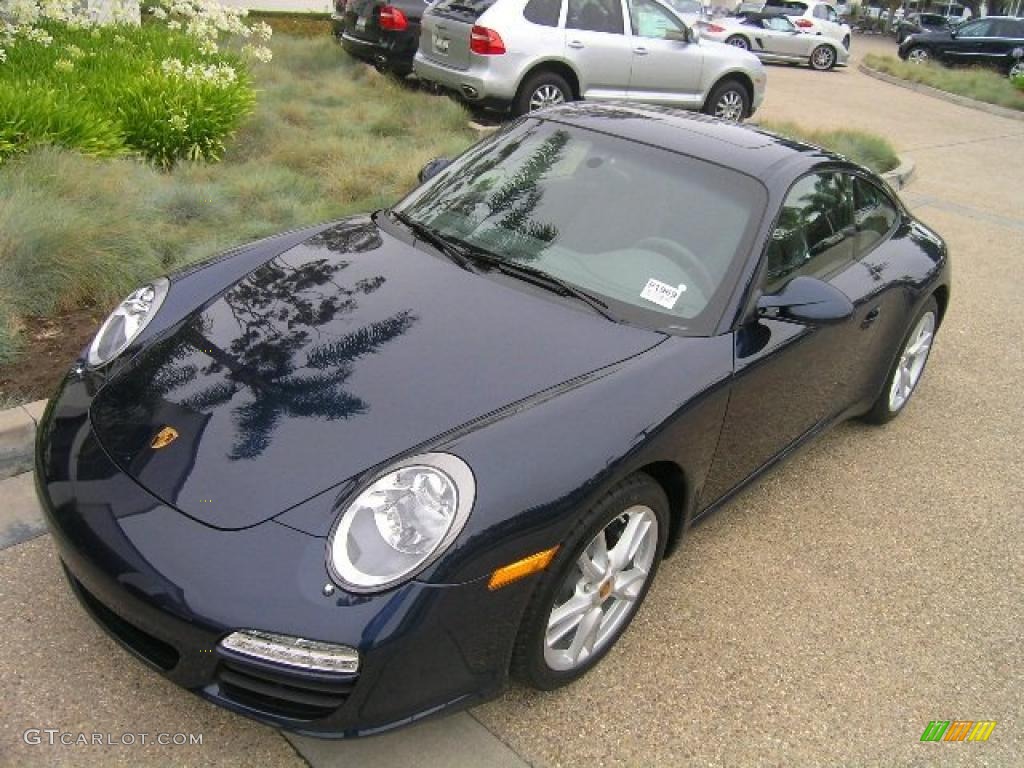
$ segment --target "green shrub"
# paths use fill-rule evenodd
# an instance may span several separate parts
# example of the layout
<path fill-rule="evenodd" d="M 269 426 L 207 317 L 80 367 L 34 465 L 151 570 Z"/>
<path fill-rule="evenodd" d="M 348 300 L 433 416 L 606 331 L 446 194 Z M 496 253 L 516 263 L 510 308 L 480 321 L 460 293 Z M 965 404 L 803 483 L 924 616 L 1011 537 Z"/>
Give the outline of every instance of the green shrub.
<path fill-rule="evenodd" d="M 254 95 L 248 72 L 238 56 L 230 53 L 204 53 L 198 40 L 157 24 L 115 26 L 87 29 L 49 22 L 40 26 L 54 38 L 50 46 L 19 37 L 7 49 L 7 61 L 0 65 L 0 160 L 36 145 L 54 144 L 101 157 L 135 151 L 165 169 L 182 160 L 219 160 L 226 142 L 253 107 Z"/>
<path fill-rule="evenodd" d="M 800 141 L 814 144 L 834 152 L 879 173 L 883 173 L 896 168 L 899 162 L 895 149 L 885 138 L 865 132 L 845 129 L 827 130 L 808 129 L 792 122 L 777 122 L 765 121 L 760 126 L 777 134 Z"/>
<path fill-rule="evenodd" d="M 913 64 L 888 56 L 868 54 L 863 61 L 867 66 L 890 75 L 958 95 L 1013 109 L 1024 110 L 1024 93 L 1005 75 L 993 70 L 975 67 L 967 68 L 947 68 L 935 63 Z"/>

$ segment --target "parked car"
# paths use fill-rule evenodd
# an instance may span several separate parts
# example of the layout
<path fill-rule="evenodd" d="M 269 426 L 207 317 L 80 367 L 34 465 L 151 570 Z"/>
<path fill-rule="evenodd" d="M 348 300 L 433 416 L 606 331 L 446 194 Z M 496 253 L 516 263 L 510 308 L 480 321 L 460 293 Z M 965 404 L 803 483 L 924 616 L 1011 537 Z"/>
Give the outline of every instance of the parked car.
<path fill-rule="evenodd" d="M 851 44 L 851 27 L 841 19 L 835 7 L 830 3 L 813 0 L 767 0 L 763 7 L 763 11 L 789 16 L 797 27 L 804 33 L 823 36 L 840 42 L 848 51 Z"/>
<path fill-rule="evenodd" d="M 1021 50 L 1024 46 L 1024 19 L 992 16 L 971 20 L 949 30 L 916 34 L 907 37 L 898 49 L 899 58 L 916 63 L 937 61 L 947 65 L 986 66 L 1008 73 L 1019 66 Z"/>
<path fill-rule="evenodd" d="M 797 447 L 849 416 L 881 424 L 902 414 L 916 390 L 949 299 L 950 267 L 944 241 L 905 209 L 879 177 L 829 152 L 753 129 L 656 107 L 575 103 L 527 116 L 475 145 L 453 162 L 435 161 L 423 173 L 425 182 L 392 208 L 269 238 L 135 291 L 108 319 L 50 400 L 37 432 L 36 483 L 60 563 L 77 597 L 96 622 L 139 659 L 206 700 L 272 725 L 325 737 L 372 734 L 493 698 L 512 676 L 542 690 L 565 685 L 593 669 L 625 632 L 655 579 L 663 556 L 679 547 L 693 519 L 713 511 Z M 863 472 L 883 472 L 865 455 Z"/>
<path fill-rule="evenodd" d="M 788 16 L 771 13 L 749 13 L 741 16 L 700 23 L 699 27 L 703 38 L 718 41 L 752 52 L 765 62 L 807 64 L 817 70 L 829 70 L 836 66 L 847 66 L 849 55 L 847 49 L 840 43 L 828 37 L 802 34 Z"/>
<path fill-rule="evenodd" d="M 897 42 L 901 44 L 909 35 L 926 32 L 947 31 L 950 26 L 949 20 L 941 14 L 919 13 L 911 13 L 896 25 L 895 32 Z"/>
<path fill-rule="evenodd" d="M 335 0 L 335 11 L 332 15 L 332 28 L 347 52 L 357 58 L 373 65 L 382 71 L 391 72 L 399 76 L 406 76 L 412 72 L 413 60 L 419 40 L 421 16 L 427 5 L 423 0 Z"/>
<path fill-rule="evenodd" d="M 667 104 L 697 110 L 733 121 L 752 115 L 763 99 L 766 77 L 763 67 L 755 56 L 725 45 L 701 41 L 670 7 L 655 0 L 502 0 L 440 0 L 429 7 L 423 17 L 421 38 L 413 69 L 419 77 L 455 92 L 470 104 L 511 109 L 515 114 L 574 100 L 620 100 Z"/>

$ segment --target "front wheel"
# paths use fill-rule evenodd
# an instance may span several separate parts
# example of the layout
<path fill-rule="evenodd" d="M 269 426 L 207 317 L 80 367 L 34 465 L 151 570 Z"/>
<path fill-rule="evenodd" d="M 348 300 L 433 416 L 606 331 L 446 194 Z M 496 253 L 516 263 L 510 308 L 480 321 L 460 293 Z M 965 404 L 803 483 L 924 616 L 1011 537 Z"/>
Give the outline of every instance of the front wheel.
<path fill-rule="evenodd" d="M 1013 65 L 1009 69 L 1008 75 L 1011 79 L 1024 76 L 1024 59 L 1017 59 Z"/>
<path fill-rule="evenodd" d="M 742 35 L 734 35 L 724 40 L 727 44 L 740 49 L 750 51 L 750 44 Z"/>
<path fill-rule="evenodd" d="M 938 304 L 933 296 L 927 302 L 913 323 L 889 372 L 882 390 L 871 409 L 863 418 L 867 423 L 882 424 L 891 420 L 901 413 L 916 389 L 926 365 L 934 339 L 938 320 Z"/>
<path fill-rule="evenodd" d="M 538 587 L 525 614 L 517 639 L 512 664 L 512 674 L 526 684 L 548 691 L 572 682 L 594 667 L 608 652 L 630 624 L 653 582 L 666 546 L 670 507 L 661 486 L 646 474 L 635 474 L 616 486 L 584 515 L 577 529 L 562 546 Z"/>
<path fill-rule="evenodd" d="M 522 85 L 513 105 L 513 109 L 516 115 L 520 116 L 536 110 L 572 101 L 573 97 L 571 88 L 564 78 L 552 72 L 542 72 L 530 78 Z"/>
<path fill-rule="evenodd" d="M 750 113 L 750 96 L 746 89 L 738 82 L 734 80 L 729 80 L 715 86 L 704 105 L 703 112 L 728 122 L 739 122 Z"/>
<path fill-rule="evenodd" d="M 916 64 L 921 64 L 929 62 L 931 59 L 931 54 L 929 50 L 922 46 L 916 46 L 909 51 L 907 55 L 907 61 Z"/>
<path fill-rule="evenodd" d="M 812 51 L 809 62 L 812 69 L 819 71 L 826 71 L 830 70 L 834 67 L 836 60 L 836 55 L 834 50 L 828 45 L 820 45 Z"/>

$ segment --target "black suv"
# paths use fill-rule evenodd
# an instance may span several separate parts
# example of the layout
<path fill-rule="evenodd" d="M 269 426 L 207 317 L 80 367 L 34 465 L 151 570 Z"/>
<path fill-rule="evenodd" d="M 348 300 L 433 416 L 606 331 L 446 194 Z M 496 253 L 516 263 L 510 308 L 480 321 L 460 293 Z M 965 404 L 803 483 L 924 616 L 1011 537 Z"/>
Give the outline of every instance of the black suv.
<path fill-rule="evenodd" d="M 901 44 L 906 38 L 913 34 L 919 34 L 925 32 L 940 32 L 947 31 L 951 26 L 949 20 L 941 14 L 923 13 L 911 13 L 899 21 L 895 29 L 897 42 Z"/>
<path fill-rule="evenodd" d="M 420 35 L 420 21 L 427 4 L 426 0 L 335 0 L 335 11 L 332 15 L 333 30 L 347 52 L 355 57 L 372 64 L 382 71 L 390 72 L 403 77 L 410 74 Z"/>
<path fill-rule="evenodd" d="M 1024 19 L 1019 18 L 994 16 L 968 21 L 950 30 L 912 34 L 903 41 L 898 50 L 900 58 L 917 63 L 935 60 L 950 65 L 982 65 L 996 68 L 1004 72 L 1019 71 L 1024 54 Z"/>

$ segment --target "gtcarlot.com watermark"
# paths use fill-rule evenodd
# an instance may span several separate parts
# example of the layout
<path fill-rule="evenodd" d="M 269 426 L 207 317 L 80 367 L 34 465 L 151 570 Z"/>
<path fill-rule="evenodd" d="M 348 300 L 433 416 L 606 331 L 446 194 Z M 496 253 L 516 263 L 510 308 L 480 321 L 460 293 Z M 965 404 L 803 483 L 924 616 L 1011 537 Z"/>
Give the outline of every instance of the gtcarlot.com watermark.
<path fill-rule="evenodd" d="M 125 732 L 120 734 L 95 732 L 73 732 L 50 728 L 31 728 L 24 731 L 22 737 L 24 742 L 29 745 L 70 746 L 192 746 L 203 744 L 203 733 L 173 733 Z"/>

